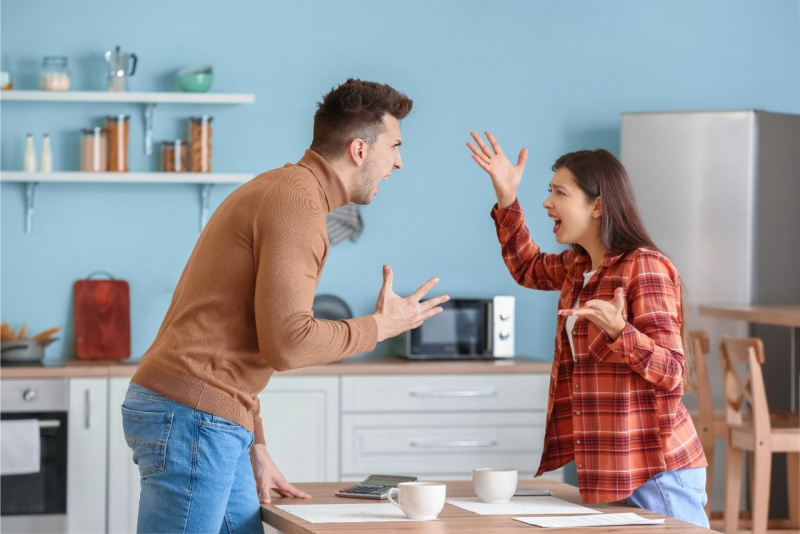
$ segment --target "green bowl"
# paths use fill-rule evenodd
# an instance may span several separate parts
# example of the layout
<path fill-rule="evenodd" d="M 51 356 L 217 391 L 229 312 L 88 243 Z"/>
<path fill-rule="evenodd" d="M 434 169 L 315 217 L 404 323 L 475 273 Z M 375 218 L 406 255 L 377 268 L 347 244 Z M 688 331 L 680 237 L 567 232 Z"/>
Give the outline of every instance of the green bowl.
<path fill-rule="evenodd" d="M 213 82 L 213 74 L 211 68 L 185 70 L 177 72 L 177 78 L 178 84 L 181 90 L 187 92 L 208 92 Z"/>

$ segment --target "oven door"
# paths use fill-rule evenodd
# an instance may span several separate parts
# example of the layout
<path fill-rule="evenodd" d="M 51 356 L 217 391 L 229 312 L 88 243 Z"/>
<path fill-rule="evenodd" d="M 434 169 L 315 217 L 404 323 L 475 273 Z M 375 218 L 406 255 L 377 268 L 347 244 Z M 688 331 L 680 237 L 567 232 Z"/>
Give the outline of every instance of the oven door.
<path fill-rule="evenodd" d="M 442 305 L 443 312 L 428 319 L 419 327 L 411 331 L 408 337 L 407 357 L 413 359 L 476 359 L 492 357 L 492 331 L 490 322 L 492 318 L 492 301 L 488 299 L 474 299 L 454 298 Z"/>
<path fill-rule="evenodd" d="M 6 475 L 0 476 L 0 532 L 65 532 L 67 527 L 66 516 L 67 470 L 67 413 L 63 411 L 57 412 L 7 413 L 0 414 L 1 420 L 37 419 L 40 427 L 41 447 L 40 469 L 39 473 Z"/>

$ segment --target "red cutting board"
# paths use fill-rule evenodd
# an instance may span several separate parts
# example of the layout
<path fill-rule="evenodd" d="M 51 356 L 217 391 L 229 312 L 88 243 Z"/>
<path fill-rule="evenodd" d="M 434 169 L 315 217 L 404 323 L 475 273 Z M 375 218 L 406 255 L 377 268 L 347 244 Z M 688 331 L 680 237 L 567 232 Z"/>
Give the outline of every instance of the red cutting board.
<path fill-rule="evenodd" d="M 129 286 L 125 280 L 98 280 L 85 279 L 74 282 L 74 312 L 75 352 L 78 359 L 124 359 L 130 357 L 130 331 Z"/>

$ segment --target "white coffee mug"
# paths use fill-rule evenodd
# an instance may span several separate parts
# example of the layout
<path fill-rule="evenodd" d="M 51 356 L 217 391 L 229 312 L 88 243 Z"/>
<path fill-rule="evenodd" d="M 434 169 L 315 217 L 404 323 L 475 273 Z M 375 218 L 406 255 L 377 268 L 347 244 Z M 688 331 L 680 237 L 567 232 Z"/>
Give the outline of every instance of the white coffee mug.
<path fill-rule="evenodd" d="M 396 488 L 391 488 L 388 492 L 388 500 L 393 504 L 399 507 L 409 519 L 423 521 L 436 519 L 444 505 L 446 494 L 446 484 L 438 482 L 400 482 Z M 397 492 L 397 502 L 392 497 L 394 492 Z"/>
<path fill-rule="evenodd" d="M 506 503 L 510 501 L 515 492 L 517 486 L 518 474 L 517 470 L 512 468 L 477 468 L 473 470 L 473 480 L 474 490 L 479 500 L 486 503 Z"/>

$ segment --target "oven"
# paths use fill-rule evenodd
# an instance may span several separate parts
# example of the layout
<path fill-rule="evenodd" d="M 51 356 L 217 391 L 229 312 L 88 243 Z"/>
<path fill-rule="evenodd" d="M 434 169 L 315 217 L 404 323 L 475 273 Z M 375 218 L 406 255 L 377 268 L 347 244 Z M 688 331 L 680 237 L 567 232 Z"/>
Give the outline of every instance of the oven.
<path fill-rule="evenodd" d="M 15 420 L 33 420 L 39 429 L 40 457 L 40 470 L 34 473 L 10 474 L 0 474 L 0 531 L 33 533 L 54 532 L 67 532 L 67 420 L 68 392 L 66 379 L 3 379 L 0 383 L 0 419 L 3 423 Z M 4 424 L 2 429 L 7 432 L 11 425 Z"/>

